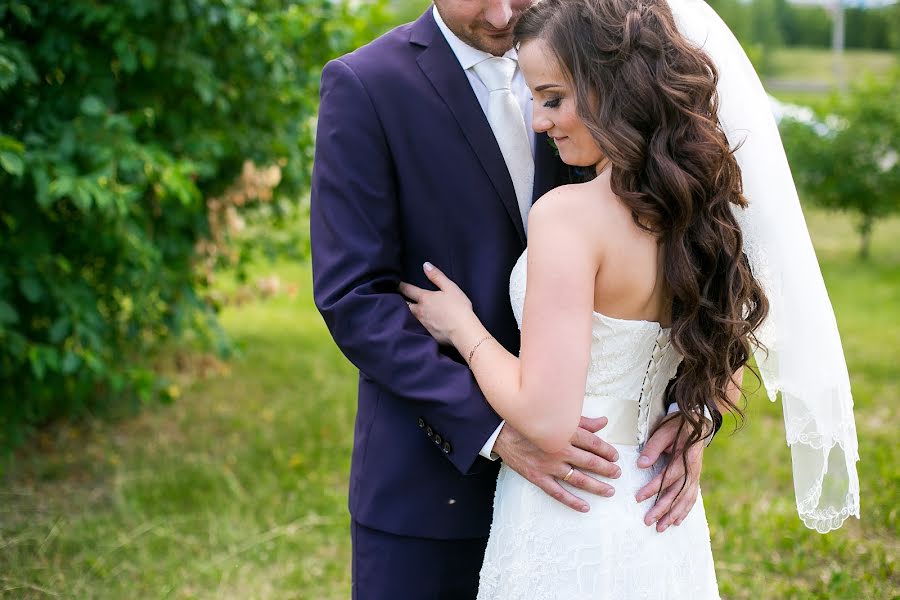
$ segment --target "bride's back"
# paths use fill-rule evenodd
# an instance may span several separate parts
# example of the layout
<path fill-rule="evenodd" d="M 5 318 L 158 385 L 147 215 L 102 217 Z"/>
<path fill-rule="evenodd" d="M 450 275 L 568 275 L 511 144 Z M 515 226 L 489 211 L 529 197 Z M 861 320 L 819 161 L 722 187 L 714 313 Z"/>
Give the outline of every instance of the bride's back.
<path fill-rule="evenodd" d="M 608 169 L 587 183 L 566 186 L 558 190 L 548 201 L 568 204 L 566 212 L 572 223 L 572 233 L 582 242 L 584 254 L 597 264 L 594 286 L 594 311 L 616 319 L 653 321 L 668 327 L 671 319 L 671 297 L 665 285 L 661 266 L 662 252 L 657 237 L 640 228 L 634 221 L 630 210 L 610 189 L 610 173 Z"/>

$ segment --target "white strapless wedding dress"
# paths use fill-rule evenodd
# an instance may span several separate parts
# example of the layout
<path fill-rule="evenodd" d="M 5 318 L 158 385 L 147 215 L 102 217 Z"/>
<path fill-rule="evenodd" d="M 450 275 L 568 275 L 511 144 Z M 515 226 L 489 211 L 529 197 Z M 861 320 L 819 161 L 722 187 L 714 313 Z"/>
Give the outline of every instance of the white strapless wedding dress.
<path fill-rule="evenodd" d="M 660 533 L 642 522 L 655 501 L 655 496 L 639 504 L 633 495 L 661 470 L 661 466 L 643 470 L 636 466 L 639 450 L 665 414 L 663 394 L 682 358 L 669 342 L 669 331 L 655 322 L 615 319 L 594 312 L 591 352 L 582 414 L 589 417 L 608 416 L 609 424 L 598 434 L 617 448 L 622 477 L 608 481 L 617 490 L 612 498 L 591 495 L 562 484 L 591 504 L 589 513 L 579 513 L 560 504 L 503 464 L 498 478 L 492 526 L 481 573 L 478 599 L 527 600 L 706 600 L 719 598 L 705 513 L 701 496 L 682 524 Z M 521 328 L 526 282 L 526 250 L 511 272 L 510 293 L 514 314 Z"/>

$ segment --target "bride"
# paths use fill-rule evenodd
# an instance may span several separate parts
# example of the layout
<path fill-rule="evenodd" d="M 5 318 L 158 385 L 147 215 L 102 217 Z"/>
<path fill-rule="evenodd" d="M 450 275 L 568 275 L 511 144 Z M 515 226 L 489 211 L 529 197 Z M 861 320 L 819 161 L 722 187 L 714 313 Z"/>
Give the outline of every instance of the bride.
<path fill-rule="evenodd" d="M 735 411 L 743 366 L 753 353 L 772 397 L 781 391 L 793 457 L 798 508 L 807 525 L 827 532 L 858 511 L 857 453 L 849 386 L 839 337 L 780 144 L 769 120 L 754 120 L 767 105 L 756 77 L 727 28 L 698 0 L 540 0 L 524 13 L 516 27 L 519 63 L 534 97 L 533 128 L 552 137 L 563 161 L 591 173 L 585 182 L 551 190 L 529 213 L 529 246 L 511 272 L 509 297 L 522 333 L 520 357 L 509 354 L 480 323 L 464 293 L 433 264 L 423 266 L 437 292 L 400 284 L 413 313 L 439 342 L 454 345 L 465 358 L 494 411 L 546 451 L 555 452 L 570 439 L 582 416 L 610 418 L 603 437 L 618 449 L 622 474 L 616 484 L 621 491 L 591 513 L 569 512 L 511 469 L 503 467 L 498 479 L 492 528 L 481 573 L 479 598 L 719 598 L 702 498 L 678 525 L 660 534 L 642 523 L 650 499 L 637 503 L 633 494 L 660 472 L 636 468 L 638 454 L 649 433 L 665 419 L 665 392 L 678 405 L 688 426 L 687 447 L 707 439 L 713 430 L 707 417 Z M 752 136 L 741 138 L 739 123 L 752 124 Z"/>

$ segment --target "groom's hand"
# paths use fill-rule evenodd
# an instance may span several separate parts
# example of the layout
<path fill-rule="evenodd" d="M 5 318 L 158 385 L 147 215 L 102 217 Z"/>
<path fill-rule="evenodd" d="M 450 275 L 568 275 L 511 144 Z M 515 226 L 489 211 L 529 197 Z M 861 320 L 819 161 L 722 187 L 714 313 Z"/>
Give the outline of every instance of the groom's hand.
<path fill-rule="evenodd" d="M 588 503 L 572 494 L 560 484 L 572 468 L 576 469 L 568 478 L 567 483 L 575 487 L 597 495 L 610 496 L 614 495 L 614 487 L 587 475 L 583 471 L 594 473 L 610 478 L 618 478 L 622 472 L 615 463 L 619 453 L 609 444 L 593 434 L 605 427 L 608 421 L 605 417 L 593 420 L 582 416 L 579 427 L 567 448 L 557 453 L 549 454 L 541 450 L 508 425 L 504 425 L 495 443 L 493 449 L 508 466 L 556 500 L 575 510 L 586 513 L 590 508 Z"/>
<path fill-rule="evenodd" d="M 656 523 L 657 532 L 663 532 L 671 525 L 679 526 L 693 507 L 699 494 L 699 483 L 705 445 L 702 440 L 686 450 L 687 466 L 686 472 L 680 456 L 672 459 L 667 470 L 661 472 L 635 494 L 639 503 L 659 493 L 657 501 L 645 517 L 645 524 L 649 526 Z M 660 425 L 645 445 L 638 460 L 638 468 L 648 468 L 657 462 L 664 455 L 671 458 L 673 453 L 681 450 L 689 434 L 687 427 L 678 437 L 678 429 L 683 417 L 675 414 Z"/>

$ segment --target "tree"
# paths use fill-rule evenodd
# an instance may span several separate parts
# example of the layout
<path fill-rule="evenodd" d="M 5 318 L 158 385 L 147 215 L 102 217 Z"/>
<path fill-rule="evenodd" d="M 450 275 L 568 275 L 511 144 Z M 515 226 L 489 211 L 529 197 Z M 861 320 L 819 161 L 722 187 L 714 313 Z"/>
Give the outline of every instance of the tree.
<path fill-rule="evenodd" d="M 783 0 L 754 0 L 747 2 L 740 0 L 710 0 L 709 4 L 729 27 L 741 44 L 757 71 L 764 75 L 771 74 L 773 68 L 772 53 L 782 42 L 782 34 L 779 25 L 779 19 L 786 9 L 782 4 Z"/>
<path fill-rule="evenodd" d="M 781 128 L 787 151 L 799 186 L 811 200 L 829 209 L 854 211 L 859 215 L 860 258 L 869 257 L 872 228 L 878 219 L 900 212 L 900 84 L 900 68 L 888 78 L 880 80 L 870 77 L 853 87 L 847 96 L 835 95 L 819 114 L 822 124 L 812 125 L 788 118 L 782 119 Z"/>
<path fill-rule="evenodd" d="M 779 22 L 785 45 L 790 46 L 807 46 L 827 48 L 831 46 L 832 37 L 833 19 L 824 6 L 787 3 Z"/>
<path fill-rule="evenodd" d="M 145 356 L 165 341 L 187 335 L 227 348 L 203 291 L 206 284 L 198 248 L 216 226 L 207 213 L 209 199 L 225 195 L 249 160 L 262 167 L 275 166 L 280 170 L 275 193 L 280 204 L 300 204 L 308 184 L 320 67 L 329 59 L 368 39 L 383 26 L 380 3 L 362 5 L 352 12 L 343 3 L 326 0 L 122 0 L 116 2 L 21 0 L 0 2 L 0 449 L 21 436 L 22 424 L 39 423 L 65 412 L 77 413 L 114 402 L 133 402 L 150 397 L 156 388 L 154 375 L 146 367 Z M 252 195 L 243 204 L 251 207 L 261 199 Z"/>
<path fill-rule="evenodd" d="M 886 50 L 890 49 L 891 12 L 895 8 L 891 6 L 876 8 L 849 7 L 845 8 L 846 20 L 846 48 L 862 48 Z"/>
<path fill-rule="evenodd" d="M 896 2 L 886 9 L 887 13 L 886 18 L 888 25 L 888 34 L 889 46 L 896 51 L 900 51 L 900 2 Z"/>

